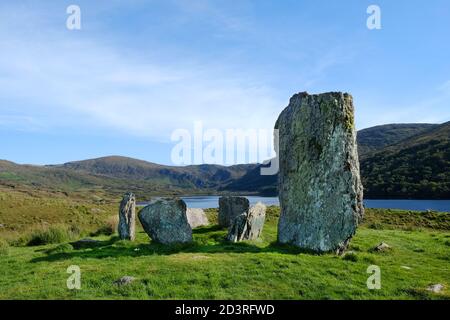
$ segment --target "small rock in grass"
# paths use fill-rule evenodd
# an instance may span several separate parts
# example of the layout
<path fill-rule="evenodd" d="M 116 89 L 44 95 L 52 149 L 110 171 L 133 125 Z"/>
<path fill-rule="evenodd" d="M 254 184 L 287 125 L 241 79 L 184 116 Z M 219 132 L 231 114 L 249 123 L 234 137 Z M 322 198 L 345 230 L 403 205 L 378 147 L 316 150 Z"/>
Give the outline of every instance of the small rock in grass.
<path fill-rule="evenodd" d="M 374 251 L 382 252 L 390 250 L 392 248 L 386 243 L 382 242 L 374 248 Z"/>
<path fill-rule="evenodd" d="M 437 293 L 441 292 L 444 288 L 445 287 L 441 284 L 432 284 L 434 285 L 430 285 L 427 289 L 429 291 L 434 292 L 432 293 Z"/>
<path fill-rule="evenodd" d="M 411 267 L 406 266 L 402 266 L 400 267 L 407 270 L 411 270 Z"/>
<path fill-rule="evenodd" d="M 114 282 L 114 284 L 119 285 L 117 286 L 122 286 L 127 285 L 135 281 L 135 277 L 129 276 L 124 276 Z"/>

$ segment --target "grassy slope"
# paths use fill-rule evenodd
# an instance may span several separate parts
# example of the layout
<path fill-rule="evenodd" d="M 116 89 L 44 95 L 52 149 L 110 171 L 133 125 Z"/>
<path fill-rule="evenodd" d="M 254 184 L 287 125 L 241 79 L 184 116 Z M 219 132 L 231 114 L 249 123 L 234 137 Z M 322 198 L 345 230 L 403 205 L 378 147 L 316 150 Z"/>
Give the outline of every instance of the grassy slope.
<path fill-rule="evenodd" d="M 99 237 L 100 245 L 95 247 L 50 254 L 45 252 L 57 245 L 10 248 L 9 256 L 0 256 L 0 298 L 43 299 L 55 298 L 60 299 L 232 299 L 420 299 L 425 298 L 450 299 L 450 272 L 448 268 L 450 259 L 449 215 L 434 213 L 424 219 L 424 214 L 398 211 L 368 210 L 367 220 L 354 238 L 350 249 L 356 253 L 357 261 L 350 261 L 332 254 L 316 255 L 301 253 L 290 247 L 275 245 L 278 208 L 271 207 L 261 241 L 232 244 L 223 241 L 226 232 L 214 226 L 195 229 L 194 234 L 194 244 L 185 246 L 163 246 L 149 242 L 147 235 L 139 230 L 136 242 L 117 241 L 115 237 Z M 66 288 L 67 267 L 75 264 L 82 268 L 82 291 L 71 291 Z M 367 267 L 373 264 L 380 265 L 382 274 L 382 290 L 370 290 L 366 289 Z M 135 276 L 137 280 L 129 286 L 119 287 L 112 282 L 125 275 Z M 389 253 L 374 253 L 369 250 L 382 241 L 386 242 L 393 247 Z M 432 294 L 424 290 L 429 284 L 442 283 L 447 287 L 442 294 Z M 216 222 L 216 211 L 212 209 L 209 213 L 211 222 Z M 410 271 L 401 267 L 408 266 Z"/>
<path fill-rule="evenodd" d="M 4 226 L 0 228 L 0 239 L 15 239 L 35 229 L 46 225 L 65 224 L 69 226 L 76 226 L 84 232 L 89 232 L 94 231 L 104 225 L 105 221 L 113 215 L 117 215 L 117 207 L 120 199 L 115 199 L 103 198 L 101 193 L 96 195 L 92 194 L 84 194 L 79 197 L 68 197 L 61 193 L 51 193 L 43 191 L 39 192 L 31 191 L 27 189 L 11 191 L 10 189 L 0 187 L 0 224 Z"/>

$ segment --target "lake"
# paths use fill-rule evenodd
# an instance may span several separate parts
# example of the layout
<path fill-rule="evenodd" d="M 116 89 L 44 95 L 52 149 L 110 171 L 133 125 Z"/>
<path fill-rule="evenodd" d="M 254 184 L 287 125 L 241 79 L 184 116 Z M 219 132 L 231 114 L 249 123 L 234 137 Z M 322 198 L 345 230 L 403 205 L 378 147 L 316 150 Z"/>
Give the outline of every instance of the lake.
<path fill-rule="evenodd" d="M 404 210 L 415 210 L 419 211 L 432 210 L 446 212 L 450 212 L 450 200 L 365 200 L 364 203 L 367 208 L 403 209 Z M 186 203 L 188 207 L 195 208 L 217 208 L 219 196 L 190 196 L 188 197 L 181 197 Z M 260 201 L 267 205 L 279 205 L 279 201 L 277 197 L 246 196 L 252 205 Z"/>

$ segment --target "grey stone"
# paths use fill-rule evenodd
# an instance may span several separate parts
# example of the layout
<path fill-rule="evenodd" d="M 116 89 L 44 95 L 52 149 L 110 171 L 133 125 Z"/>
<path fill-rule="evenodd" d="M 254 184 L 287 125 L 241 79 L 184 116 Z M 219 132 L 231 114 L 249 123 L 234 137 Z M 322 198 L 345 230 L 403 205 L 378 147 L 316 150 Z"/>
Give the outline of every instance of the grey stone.
<path fill-rule="evenodd" d="M 187 212 L 186 212 L 189 225 L 193 228 L 197 228 L 197 227 L 209 225 L 209 222 L 207 217 L 203 209 L 193 208 L 187 208 Z"/>
<path fill-rule="evenodd" d="M 407 270 L 411 270 L 412 268 L 408 266 L 402 266 L 400 267 Z"/>
<path fill-rule="evenodd" d="M 381 242 L 380 244 L 376 246 L 373 250 L 378 252 L 382 252 L 390 250 L 391 248 L 387 243 Z"/>
<path fill-rule="evenodd" d="M 434 293 L 438 293 L 442 291 L 444 289 L 444 285 L 440 284 L 433 284 L 435 285 L 430 285 L 427 289 L 427 290 L 432 292 Z"/>
<path fill-rule="evenodd" d="M 281 212 L 278 228 L 278 242 L 289 243 L 304 249 L 320 252 L 335 251 L 341 254 L 346 248 L 351 238 L 355 234 L 358 223 L 363 218 L 364 210 L 362 203 L 363 197 L 363 189 L 361 183 L 354 122 L 354 110 L 351 94 L 335 92 L 309 96 L 306 92 L 293 95 L 288 106 L 280 115 L 274 128 L 279 130 L 279 148 L 278 153 L 280 170 L 278 183 Z"/>
<path fill-rule="evenodd" d="M 256 240 L 261 235 L 265 220 L 266 209 L 265 205 L 260 202 L 250 208 L 248 213 L 243 213 L 236 217 L 233 222 L 230 228 L 227 236 L 227 240 L 233 242 L 237 242 L 245 240 Z"/>
<path fill-rule="evenodd" d="M 129 276 L 124 276 L 114 282 L 117 285 L 122 286 L 130 284 L 134 281 L 135 281 L 135 277 Z"/>
<path fill-rule="evenodd" d="M 177 198 L 175 199 L 159 199 L 151 201 L 147 206 L 140 211 L 139 215 L 139 219 L 145 231 L 153 241 L 164 244 L 179 243 L 186 243 L 192 241 L 192 230 L 188 222 L 186 212 L 186 203 L 182 200 Z"/>
<path fill-rule="evenodd" d="M 219 198 L 219 211 L 218 218 L 220 227 L 226 227 L 226 228 L 230 227 L 233 222 L 235 218 L 243 213 L 248 213 L 249 207 L 249 200 L 244 197 L 224 196 Z"/>
<path fill-rule="evenodd" d="M 135 240 L 135 222 L 136 218 L 135 211 L 136 203 L 135 196 L 131 193 L 126 193 L 123 198 L 120 204 L 119 213 L 119 217 L 118 230 L 119 238 L 125 240 Z"/>

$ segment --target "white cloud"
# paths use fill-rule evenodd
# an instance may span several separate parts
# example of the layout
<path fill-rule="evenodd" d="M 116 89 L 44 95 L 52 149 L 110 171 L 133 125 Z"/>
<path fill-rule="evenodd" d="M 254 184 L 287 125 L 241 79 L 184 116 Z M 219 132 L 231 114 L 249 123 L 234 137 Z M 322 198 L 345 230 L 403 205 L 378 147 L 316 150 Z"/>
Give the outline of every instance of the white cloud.
<path fill-rule="evenodd" d="M 108 128 L 130 134 L 168 140 L 172 131 L 177 128 L 191 128 L 194 121 L 201 120 L 208 128 L 263 128 L 272 127 L 279 110 L 285 101 L 276 100 L 274 92 L 246 74 L 207 62 L 198 63 L 194 61 L 183 63 L 160 61 L 152 57 L 142 58 L 142 52 L 122 51 L 114 46 L 102 44 L 95 39 L 85 38 L 84 31 L 69 31 L 62 28 L 57 32 L 53 27 L 37 33 L 28 32 L 33 24 L 38 30 L 39 22 L 32 17 L 24 25 L 4 20 L 0 33 L 3 46 L 0 55 L 0 114 L 11 119 L 21 120 L 16 114 L 26 114 L 29 120 L 38 115 L 48 130 L 64 127 L 82 130 L 86 128 L 93 130 Z M 7 32 L 3 25 L 16 26 L 13 32 Z"/>

